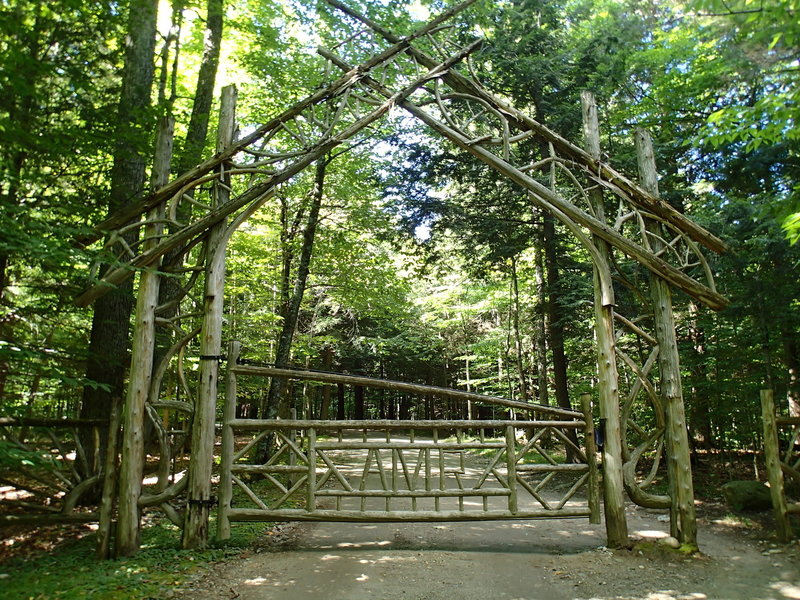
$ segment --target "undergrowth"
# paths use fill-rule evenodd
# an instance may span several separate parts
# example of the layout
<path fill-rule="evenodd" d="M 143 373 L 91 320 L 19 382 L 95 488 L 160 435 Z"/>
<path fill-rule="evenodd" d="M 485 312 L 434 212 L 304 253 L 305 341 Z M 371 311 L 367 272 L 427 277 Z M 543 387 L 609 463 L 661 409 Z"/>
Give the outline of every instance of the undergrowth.
<path fill-rule="evenodd" d="M 58 543 L 52 550 L 20 554 L 0 563 L 0 600 L 44 600 L 57 599 L 124 600 L 159 600 L 172 597 L 184 585 L 203 574 L 215 563 L 241 554 L 245 550 L 253 546 L 273 523 L 233 523 L 231 529 L 231 539 L 223 541 L 211 540 L 209 548 L 202 550 L 184 550 L 180 548 L 181 530 L 159 513 L 145 515 L 141 532 L 141 549 L 135 556 L 108 560 L 99 560 L 96 556 L 96 535 L 92 534 Z M 255 481 L 249 486 L 268 502 L 277 491 L 267 489 L 266 481 Z M 247 505 L 249 501 L 238 488 L 233 495 L 237 506 Z M 209 523 L 209 532 L 216 532 L 216 519 L 212 517 Z"/>
<path fill-rule="evenodd" d="M 212 542 L 211 547 L 202 551 L 180 549 L 180 530 L 161 516 L 151 518 L 143 529 L 141 550 L 134 556 L 112 560 L 98 560 L 95 554 L 96 537 L 92 535 L 60 544 L 54 552 L 24 557 L 15 557 L 0 565 L 0 598 L 7 600 L 91 599 L 98 600 L 141 600 L 170 598 L 182 586 L 208 569 L 213 563 L 239 554 L 254 543 L 269 524 L 261 523 L 236 524 L 232 529 L 232 538 L 223 542 Z M 214 530 L 213 520 L 209 527 Z"/>

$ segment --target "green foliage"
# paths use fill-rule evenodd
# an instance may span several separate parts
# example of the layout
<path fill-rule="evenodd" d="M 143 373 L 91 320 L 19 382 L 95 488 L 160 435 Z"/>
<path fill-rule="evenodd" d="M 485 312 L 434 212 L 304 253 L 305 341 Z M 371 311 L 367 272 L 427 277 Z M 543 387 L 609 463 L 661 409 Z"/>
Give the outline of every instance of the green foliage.
<path fill-rule="evenodd" d="M 11 442 L 4 439 L 0 441 L 0 474 L 7 474 L 15 471 L 21 468 L 28 469 L 34 469 L 52 465 L 52 459 L 47 454 L 22 448 Z"/>

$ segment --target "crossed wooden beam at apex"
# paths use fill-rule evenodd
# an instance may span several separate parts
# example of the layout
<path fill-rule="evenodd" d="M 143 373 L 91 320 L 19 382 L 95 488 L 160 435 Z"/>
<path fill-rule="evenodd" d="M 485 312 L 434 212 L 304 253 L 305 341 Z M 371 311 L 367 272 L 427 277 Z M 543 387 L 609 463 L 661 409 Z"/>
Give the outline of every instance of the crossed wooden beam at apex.
<path fill-rule="evenodd" d="M 432 81 L 444 83 L 456 94 L 471 98 L 489 107 L 507 123 L 507 127 L 547 144 L 578 173 L 631 206 L 684 238 L 689 246 L 699 245 L 718 254 L 727 250 L 724 242 L 604 162 L 594 159 L 589 153 L 505 102 L 453 68 L 477 49 L 479 42 L 468 45 L 444 60 L 435 59 L 412 44 L 437 33 L 442 24 L 471 5 L 476 0 L 468 0 L 443 13 L 407 36 L 401 38 L 336 0 L 325 0 L 332 6 L 363 24 L 390 45 L 355 67 L 322 49 L 321 54 L 345 72 L 341 77 L 287 109 L 251 133 L 145 197 L 119 210 L 97 225 L 92 234 L 77 241 L 81 245 L 88 245 L 141 219 L 152 208 L 180 198 L 202 182 L 214 180 L 214 173 L 224 171 L 240 153 L 249 151 L 315 107 L 350 94 L 354 90 L 366 90 L 385 99 L 382 104 L 338 133 L 322 137 L 294 157 L 293 161 L 267 179 L 256 183 L 224 205 L 216 207 L 162 236 L 154 246 L 109 269 L 100 280 L 76 297 L 76 304 L 86 306 L 132 276 L 136 270 L 157 266 L 164 255 L 195 245 L 207 235 L 209 229 L 228 217 L 270 197 L 278 186 L 296 176 L 316 160 L 381 118 L 394 106 L 400 106 L 438 133 L 529 192 L 533 202 L 563 222 L 582 240 L 581 230 L 588 231 L 700 302 L 717 311 L 727 305 L 727 300 L 715 290 L 710 270 L 698 249 L 694 249 L 705 269 L 707 283 L 701 282 L 648 247 L 646 233 L 641 240 L 632 239 L 537 181 L 507 155 L 495 153 L 486 140 L 472 139 L 446 118 L 438 118 L 411 99 L 415 92 L 428 90 Z M 410 57 L 415 65 L 427 68 L 428 72 L 413 79 L 399 91 L 380 84 L 371 74 L 397 61 L 400 54 Z M 447 112 L 440 101 L 439 110 Z"/>

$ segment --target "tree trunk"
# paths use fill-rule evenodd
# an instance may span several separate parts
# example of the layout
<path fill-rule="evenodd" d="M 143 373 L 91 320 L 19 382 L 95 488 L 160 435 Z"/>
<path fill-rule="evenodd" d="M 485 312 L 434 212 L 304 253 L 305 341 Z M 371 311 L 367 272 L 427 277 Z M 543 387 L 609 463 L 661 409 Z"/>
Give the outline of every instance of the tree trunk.
<path fill-rule="evenodd" d="M 157 10 L 158 2 L 154 0 L 132 0 L 130 4 L 126 38 L 125 63 L 122 80 L 122 89 L 118 111 L 118 125 L 111 178 L 109 214 L 130 203 L 143 191 L 147 158 L 146 150 L 151 120 L 149 113 L 153 76 Z M 130 319 L 133 307 L 132 280 L 129 280 L 95 302 L 89 345 L 86 378 L 99 385 L 84 386 L 81 405 L 81 417 L 108 419 L 113 398 L 124 398 L 124 379 L 128 361 Z M 135 232 L 125 237 L 129 245 L 135 238 Z M 100 446 L 100 457 L 107 441 L 102 438 Z M 94 445 L 86 444 L 87 452 Z M 92 456 L 88 463 L 96 462 Z"/>
<path fill-rule="evenodd" d="M 178 170 L 181 174 L 200 162 L 206 141 L 213 101 L 220 54 L 223 30 L 224 0 L 207 0 L 206 30 L 204 36 L 204 49 L 197 81 L 192 111 L 183 148 L 178 164 Z"/>
<path fill-rule="evenodd" d="M 337 420 L 346 420 L 345 403 L 345 389 L 344 384 L 339 383 L 337 386 Z"/>
<path fill-rule="evenodd" d="M 535 250 L 535 273 L 537 304 L 535 319 L 535 351 L 537 364 L 538 404 L 549 405 L 548 373 L 546 323 L 546 291 L 544 273 L 543 248 L 543 232 L 540 230 L 540 244 Z"/>
<path fill-rule="evenodd" d="M 705 334 L 698 321 L 698 314 L 701 309 L 695 302 L 690 302 L 689 307 L 690 320 L 688 330 L 693 358 L 691 370 L 692 378 L 695 383 L 691 390 L 692 399 L 691 408 L 692 417 L 691 422 L 693 449 L 694 443 L 698 443 L 704 450 L 709 450 L 714 447 L 713 433 L 711 426 L 710 408 L 711 404 L 707 390 L 699 389 L 697 385 L 704 385 L 709 379 L 707 364 Z"/>
<path fill-rule="evenodd" d="M 137 294 L 135 326 L 133 336 L 131 369 L 123 414 L 123 428 L 122 451 L 119 475 L 119 510 L 116 551 L 118 556 L 127 556 L 139 550 L 140 513 L 138 504 L 141 491 L 145 459 L 144 429 L 147 397 L 150 389 L 155 343 L 155 314 L 161 277 L 156 269 L 142 273 Z M 155 185 L 163 185 L 168 181 L 175 120 L 167 116 L 160 125 L 156 145 L 156 153 L 151 181 Z M 158 221 L 164 219 L 164 204 L 150 210 L 147 218 L 155 222 L 146 226 L 143 249 L 147 250 L 155 245 L 157 239 L 162 233 L 162 226 Z"/>
<path fill-rule="evenodd" d="M 564 344 L 563 311 L 559 300 L 560 286 L 560 275 L 557 260 L 558 252 L 554 217 L 548 214 L 543 215 L 544 225 L 543 229 L 545 246 L 545 271 L 547 295 L 546 307 L 547 319 L 547 332 L 548 344 L 552 351 L 554 388 L 556 397 L 557 405 L 562 408 L 572 409 L 569 397 L 567 375 L 567 360 L 565 355 Z"/>
<path fill-rule="evenodd" d="M 275 364 L 279 367 L 287 366 L 289 361 L 291 346 L 299 315 L 300 308 L 305 291 L 309 272 L 320 209 L 322 203 L 327 159 L 320 159 L 316 164 L 315 185 L 305 230 L 303 236 L 303 243 L 300 254 L 298 269 L 293 290 L 283 322 L 276 349 Z M 285 388 L 286 380 L 279 378 L 273 378 L 270 387 L 265 414 L 265 418 L 273 418 L 277 403 Z"/>
<path fill-rule="evenodd" d="M 789 416 L 794 417 L 800 417 L 800 349 L 796 337 L 789 328 L 788 324 L 784 322 L 781 327 L 781 335 L 783 343 L 784 357 L 784 361 L 788 369 L 787 398 Z"/>
<path fill-rule="evenodd" d="M 362 386 L 354 386 L 354 419 L 359 420 L 365 419 L 365 388 Z"/>
<path fill-rule="evenodd" d="M 515 345 L 515 356 L 518 373 L 518 381 L 521 401 L 527 402 L 529 398 L 528 390 L 524 367 L 524 353 L 520 328 L 520 308 L 517 265 L 516 256 L 511 257 L 511 278 L 512 292 L 513 312 L 512 317 Z"/>
<path fill-rule="evenodd" d="M 320 418 L 323 420 L 328 420 L 330 416 L 331 386 L 327 384 L 322 387 L 322 402 L 320 412 Z M 323 350 L 323 360 L 322 365 L 324 371 L 330 371 L 333 360 L 333 349 L 329 346 L 325 346 Z"/>
<path fill-rule="evenodd" d="M 671 535 L 687 546 L 697 547 L 697 530 L 688 438 L 685 415 L 679 358 L 670 285 L 665 279 L 651 273 L 650 281 L 656 337 L 660 349 L 658 359 L 660 374 L 660 395 L 665 408 L 666 428 L 664 435 L 668 463 L 669 493 L 672 501 L 671 512 Z M 640 175 L 643 187 L 657 198 L 658 194 L 657 172 L 649 133 L 637 128 L 635 138 Z M 664 233 L 658 222 L 647 219 L 645 223 L 648 231 L 657 234 L 651 242 L 654 253 L 662 250 L 663 245 L 659 238 L 663 238 Z"/>
<path fill-rule="evenodd" d="M 204 147 L 206 143 L 218 68 L 223 29 L 224 0 L 208 0 L 207 6 L 206 29 L 204 39 L 205 44 L 196 86 L 192 111 L 183 146 L 176 168 L 178 174 L 182 174 L 201 161 Z M 163 278 L 159 299 L 159 306 L 168 306 L 159 315 L 163 318 L 173 318 L 178 312 L 178 300 L 183 293 L 177 280 L 170 277 Z M 164 271 L 179 269 L 183 262 L 183 252 L 178 249 L 167 254 L 163 259 Z M 156 351 L 155 366 L 159 365 L 172 341 L 168 340 L 160 340 Z"/>
<path fill-rule="evenodd" d="M 211 501 L 211 481 L 215 434 L 215 418 L 218 386 L 219 358 L 222 348 L 222 332 L 224 309 L 226 250 L 229 238 L 226 229 L 225 219 L 210 229 L 206 244 L 206 256 L 202 328 L 200 336 L 200 365 L 198 371 L 198 386 L 192 425 L 192 449 L 188 471 L 187 506 L 181 546 L 186 549 L 206 548 L 208 540 L 208 520 Z M 217 140 L 218 151 L 230 145 L 234 140 L 236 128 L 235 117 L 237 90 L 232 84 L 223 90 Z M 222 206 L 230 201 L 230 174 L 224 174 L 214 187 L 214 206 Z"/>

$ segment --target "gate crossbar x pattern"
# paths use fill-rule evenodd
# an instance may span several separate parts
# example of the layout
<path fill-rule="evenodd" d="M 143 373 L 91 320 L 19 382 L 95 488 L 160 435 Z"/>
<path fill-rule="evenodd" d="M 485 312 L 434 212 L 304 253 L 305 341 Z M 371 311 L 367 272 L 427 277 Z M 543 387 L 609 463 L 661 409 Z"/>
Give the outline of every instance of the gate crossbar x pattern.
<path fill-rule="evenodd" d="M 219 538 L 228 537 L 231 521 L 311 520 L 326 521 L 448 521 L 588 517 L 596 521 L 599 514 L 597 477 L 591 420 L 577 412 L 525 404 L 527 411 L 554 412 L 559 420 L 367 420 L 341 421 L 282 419 L 236 419 L 237 374 L 291 377 L 324 382 L 351 376 L 235 365 L 238 349 L 233 351 L 228 369 L 220 485 Z M 263 463 L 247 458 L 258 455 L 259 446 L 273 439 L 278 449 Z M 371 387 L 414 385 L 357 377 L 360 385 Z M 459 395 L 462 391 L 420 386 L 430 393 Z M 249 434 L 252 438 L 237 450 L 233 441 Z M 234 506 L 234 489 L 242 490 Z M 517 439 L 519 430 L 527 433 L 525 439 Z M 498 437 L 487 435 L 487 431 L 500 432 Z M 580 434 L 586 448 L 577 443 Z"/>
<path fill-rule="evenodd" d="M 590 469 L 584 452 L 566 437 L 563 430 L 584 428 L 583 421 L 477 421 L 445 422 L 427 421 L 343 422 L 292 420 L 238 426 L 235 420 L 225 425 L 239 434 L 260 426 L 261 432 L 235 456 L 229 467 L 231 481 L 243 491 L 256 508 L 229 507 L 229 498 L 221 498 L 221 518 L 232 520 L 433 521 L 517 519 L 552 517 L 590 517 L 589 501 L 575 497 L 587 484 Z M 266 463 L 238 462 L 268 434 L 274 433 L 280 448 Z M 571 446 L 581 463 L 564 463 L 556 458 L 557 450 L 542 448 L 541 440 L 549 436 L 550 445 Z M 501 429 L 505 439 L 466 437 L 465 430 Z M 516 428 L 536 431 L 529 441 L 519 446 L 516 439 Z M 241 477 L 255 474 L 263 477 L 258 493 Z M 469 453 L 489 453 L 488 462 L 481 464 Z M 442 432 L 455 432 L 444 439 Z"/>

